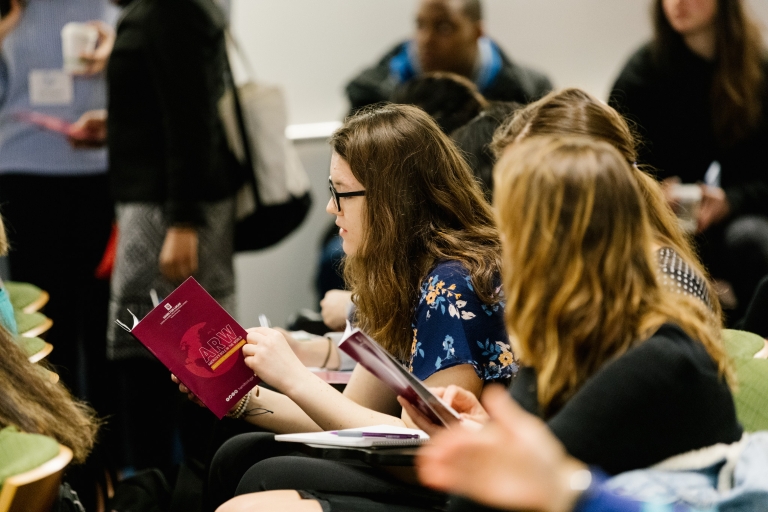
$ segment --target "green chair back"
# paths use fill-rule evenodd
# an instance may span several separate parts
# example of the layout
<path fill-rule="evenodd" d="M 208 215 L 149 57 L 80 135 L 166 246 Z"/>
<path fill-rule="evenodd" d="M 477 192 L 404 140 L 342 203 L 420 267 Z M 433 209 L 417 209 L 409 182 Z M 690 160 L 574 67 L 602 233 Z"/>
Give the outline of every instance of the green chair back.
<path fill-rule="evenodd" d="M 733 361 L 738 381 L 738 388 L 734 393 L 734 397 L 738 418 L 746 431 L 768 430 L 768 359 L 757 359 L 753 356 L 764 347 L 764 339 L 758 335 L 743 331 L 731 330 L 723 330 L 723 340 L 727 351 Z"/>

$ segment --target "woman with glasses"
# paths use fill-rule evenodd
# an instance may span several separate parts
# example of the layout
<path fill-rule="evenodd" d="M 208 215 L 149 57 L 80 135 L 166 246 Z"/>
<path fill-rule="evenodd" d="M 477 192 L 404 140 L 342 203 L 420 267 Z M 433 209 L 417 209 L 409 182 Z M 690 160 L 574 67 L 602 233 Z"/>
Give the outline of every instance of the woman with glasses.
<path fill-rule="evenodd" d="M 503 303 L 500 296 L 500 244 L 491 209 L 457 148 L 426 113 L 412 106 L 386 105 L 369 108 L 350 118 L 333 136 L 328 213 L 335 215 L 346 258 L 344 271 L 356 308 L 355 323 L 429 386 L 459 385 L 478 395 L 487 381 L 509 381 L 516 368 L 503 322 Z M 250 328 L 247 345 L 243 348 L 246 364 L 277 392 L 258 388 L 243 399 L 245 407 L 234 407 L 246 421 L 262 429 L 278 433 L 320 431 L 376 425 L 414 426 L 400 407 L 393 392 L 359 365 L 342 395 L 314 375 L 298 359 L 281 333 L 267 328 Z M 250 467 L 267 456 L 283 454 L 285 449 L 267 440 L 272 436 L 256 433 L 235 437 L 218 450 L 211 472 L 212 506 L 236 495 L 262 489 L 264 474 Z M 334 473 L 332 482 L 323 482 L 323 471 L 314 472 L 317 488 L 330 483 L 366 486 L 365 475 L 351 470 L 344 474 Z"/>

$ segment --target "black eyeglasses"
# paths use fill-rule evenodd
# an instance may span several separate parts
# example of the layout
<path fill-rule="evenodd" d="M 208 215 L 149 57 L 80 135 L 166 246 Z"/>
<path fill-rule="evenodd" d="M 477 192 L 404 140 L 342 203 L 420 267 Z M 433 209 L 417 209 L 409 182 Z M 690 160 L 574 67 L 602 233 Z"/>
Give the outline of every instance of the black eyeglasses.
<path fill-rule="evenodd" d="M 364 196 L 366 191 L 343 192 L 343 193 L 338 192 L 334 187 L 330 177 L 329 179 L 329 188 L 336 207 L 338 212 L 341 212 L 340 199 L 346 197 L 351 197 Z"/>

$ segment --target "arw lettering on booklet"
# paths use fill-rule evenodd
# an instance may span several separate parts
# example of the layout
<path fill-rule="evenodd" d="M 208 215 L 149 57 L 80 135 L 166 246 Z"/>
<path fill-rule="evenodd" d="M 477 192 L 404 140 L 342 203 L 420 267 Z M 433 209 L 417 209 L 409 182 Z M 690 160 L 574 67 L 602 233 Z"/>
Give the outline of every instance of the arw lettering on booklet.
<path fill-rule="evenodd" d="M 200 347 L 199 351 L 206 363 L 214 371 L 231 356 L 239 350 L 246 342 L 245 338 L 235 333 L 231 326 L 229 325 L 220 331 L 206 343 L 206 345 Z"/>
<path fill-rule="evenodd" d="M 247 333 L 191 276 L 139 322 L 134 315 L 133 329 L 118 321 L 119 325 L 128 331 L 156 357 L 218 417 L 222 418 L 238 400 L 258 384 L 259 380 L 245 364 L 241 348 L 246 342 Z"/>

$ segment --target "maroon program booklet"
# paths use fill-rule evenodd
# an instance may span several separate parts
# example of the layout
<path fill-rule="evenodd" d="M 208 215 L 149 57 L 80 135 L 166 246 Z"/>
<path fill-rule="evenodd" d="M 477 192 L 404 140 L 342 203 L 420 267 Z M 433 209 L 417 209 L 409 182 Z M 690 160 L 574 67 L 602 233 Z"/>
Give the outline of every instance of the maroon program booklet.
<path fill-rule="evenodd" d="M 247 333 L 206 291 L 194 278 L 190 277 L 160 303 L 140 321 L 132 314 L 134 322 L 133 329 L 118 321 L 120 326 L 127 330 L 156 357 L 220 419 L 248 392 L 258 384 L 259 380 L 245 363 L 241 348 L 246 342 Z"/>
<path fill-rule="evenodd" d="M 435 424 L 448 426 L 461 418 L 459 414 L 452 408 L 435 395 L 418 379 L 406 369 L 390 354 L 371 338 L 355 327 L 340 343 L 339 348 L 350 356 L 391 389 L 410 403 Z"/>

